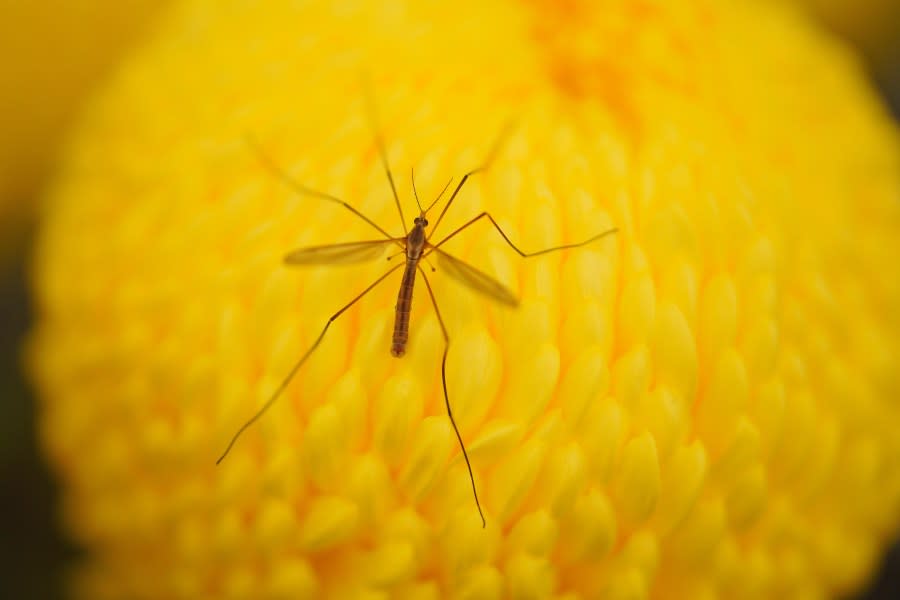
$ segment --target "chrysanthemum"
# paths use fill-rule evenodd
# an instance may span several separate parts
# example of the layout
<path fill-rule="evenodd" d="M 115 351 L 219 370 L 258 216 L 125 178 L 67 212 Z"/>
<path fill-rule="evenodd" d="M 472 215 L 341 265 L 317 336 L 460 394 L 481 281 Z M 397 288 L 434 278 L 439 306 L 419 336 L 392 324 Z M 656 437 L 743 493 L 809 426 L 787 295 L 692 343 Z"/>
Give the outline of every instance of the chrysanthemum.
<path fill-rule="evenodd" d="M 41 391 L 43 442 L 66 488 L 63 510 L 69 530 L 89 551 L 76 583 L 88 598 L 438 598 L 819 597 L 859 589 L 900 518 L 899 354 L 900 280 L 892 275 L 900 246 L 900 155 L 896 129 L 845 50 L 785 8 L 747 1 L 457 2 L 226 3 L 182 1 L 94 101 L 74 134 L 48 204 L 33 272 L 41 316 L 30 346 L 31 367 Z M 249 134 L 299 182 L 343 198 L 393 232 L 402 233 L 365 112 L 360 73 L 368 73 L 406 215 L 414 206 L 407 174 L 415 166 L 419 194 L 433 199 L 448 179 L 479 165 L 506 120 L 519 124 L 490 169 L 471 178 L 448 214 L 447 230 L 486 209 L 525 251 L 581 240 L 614 225 L 619 235 L 588 247 L 523 262 L 485 222 L 455 239 L 448 249 L 504 282 L 523 299 L 518 311 L 493 305 L 437 272 L 431 278 L 452 340 L 448 370 L 450 399 L 472 462 L 487 521 L 483 530 L 440 392 L 441 333 L 423 286 L 417 289 L 409 351 L 400 361 L 388 353 L 397 282 L 379 287 L 336 322 L 279 403 L 246 433 L 220 467 L 214 462 L 238 426 L 261 405 L 319 333 L 327 318 L 383 272 L 385 264 L 286 270 L 280 259 L 291 248 L 372 237 L 369 226 L 334 204 L 295 194 L 263 167 L 244 141 Z"/>

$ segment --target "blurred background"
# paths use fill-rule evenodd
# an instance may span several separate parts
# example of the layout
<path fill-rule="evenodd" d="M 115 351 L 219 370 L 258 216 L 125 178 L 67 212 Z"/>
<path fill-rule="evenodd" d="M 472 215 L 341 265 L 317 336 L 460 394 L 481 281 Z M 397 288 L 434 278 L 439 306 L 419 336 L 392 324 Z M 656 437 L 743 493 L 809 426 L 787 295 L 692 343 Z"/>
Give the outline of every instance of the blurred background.
<path fill-rule="evenodd" d="M 62 598 L 66 567 L 78 558 L 79 550 L 61 534 L 58 518 L 58 489 L 40 456 L 34 398 L 22 372 L 21 348 L 32 314 L 27 285 L 29 246 L 39 221 L 41 192 L 53 167 L 59 145 L 89 95 L 128 52 L 152 31 L 154 21 L 169 0 L 3 0 L 0 4 L 0 395 L 0 532 L 0 598 Z M 872 81 L 900 120 L 900 0 L 779 0 L 796 4 L 857 50 Z M 880 573 L 861 597 L 869 599 L 900 598 L 900 544 L 886 557 Z"/>

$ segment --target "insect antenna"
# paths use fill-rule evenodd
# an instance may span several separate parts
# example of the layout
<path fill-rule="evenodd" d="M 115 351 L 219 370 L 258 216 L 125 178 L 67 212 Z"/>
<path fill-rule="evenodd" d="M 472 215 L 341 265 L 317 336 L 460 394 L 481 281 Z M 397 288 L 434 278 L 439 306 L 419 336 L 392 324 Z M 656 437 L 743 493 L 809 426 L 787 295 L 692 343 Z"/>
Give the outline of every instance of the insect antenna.
<path fill-rule="evenodd" d="M 376 107 L 370 81 L 368 77 L 363 77 L 363 85 L 367 111 L 381 162 L 389 182 L 405 235 L 408 235 L 408 231 L 407 226 L 392 173 L 390 168 L 382 135 L 380 129 Z"/>
<path fill-rule="evenodd" d="M 448 188 L 453 179 L 452 176 L 450 178 L 433 202 L 429 205 L 427 209 L 422 208 L 417 192 L 414 176 L 414 166 L 411 170 L 412 187 L 417 204 L 421 214 L 426 214 L 436 205 Z"/>
<path fill-rule="evenodd" d="M 445 192 L 448 188 L 453 179 L 451 175 L 451 177 L 445 185 L 444 187 L 435 199 L 424 212 L 427 213 L 434 207 L 441 198 Z"/>
<path fill-rule="evenodd" d="M 414 167 L 411 167 L 411 181 L 415 199 L 418 207 L 420 211 L 420 214 L 424 214 L 426 212 L 422 208 L 417 192 L 414 175 Z"/>

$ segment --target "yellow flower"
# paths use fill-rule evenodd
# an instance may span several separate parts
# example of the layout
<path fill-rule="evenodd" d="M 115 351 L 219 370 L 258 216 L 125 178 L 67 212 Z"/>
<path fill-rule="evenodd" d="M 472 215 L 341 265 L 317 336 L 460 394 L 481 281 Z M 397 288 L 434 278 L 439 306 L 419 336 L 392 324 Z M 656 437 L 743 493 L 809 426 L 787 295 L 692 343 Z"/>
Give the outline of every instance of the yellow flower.
<path fill-rule="evenodd" d="M 900 247 L 900 155 L 896 128 L 865 82 L 853 57 L 785 7 L 744 1 L 458 2 L 451 8 L 426 2 L 233 3 L 179 2 L 151 42 L 130 58 L 94 101 L 73 136 L 51 196 L 33 269 L 40 315 L 28 356 L 43 399 L 41 435 L 65 488 L 63 512 L 72 534 L 89 550 L 75 588 L 87 598 L 370 598 L 813 597 L 858 591 L 899 524 L 900 481 L 898 421 L 900 280 L 892 276 Z M 444 233 L 486 209 L 526 251 L 584 239 L 613 225 L 620 233 L 593 246 L 522 261 L 485 222 L 458 236 L 447 249 L 503 281 L 523 298 L 518 311 L 493 305 L 437 272 L 430 277 L 452 340 L 447 377 L 451 402 L 471 459 L 488 523 L 483 530 L 440 392 L 441 333 L 422 281 L 416 291 L 409 351 L 400 361 L 388 353 L 397 279 L 379 287 L 339 319 L 276 406 L 245 434 L 219 468 L 213 464 L 236 429 L 262 403 L 315 339 L 328 317 L 388 268 L 385 264 L 285 269 L 280 257 L 297 247 L 375 237 L 371 228 L 338 205 L 295 194 L 263 167 L 244 141 L 249 133 L 300 182 L 345 199 L 394 233 L 402 231 L 368 126 L 359 73 L 369 74 L 405 214 L 414 214 L 408 172 L 414 165 L 419 195 L 433 199 L 448 179 L 478 165 L 508 118 L 520 124 L 488 171 L 473 176 L 449 211 Z"/>

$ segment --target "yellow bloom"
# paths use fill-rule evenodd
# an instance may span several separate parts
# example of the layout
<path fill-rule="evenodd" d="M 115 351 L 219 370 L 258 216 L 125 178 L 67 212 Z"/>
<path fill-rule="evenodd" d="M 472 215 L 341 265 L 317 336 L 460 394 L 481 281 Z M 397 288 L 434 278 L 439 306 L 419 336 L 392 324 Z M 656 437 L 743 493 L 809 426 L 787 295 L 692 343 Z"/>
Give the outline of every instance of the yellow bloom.
<path fill-rule="evenodd" d="M 452 9 L 424 2 L 227 3 L 199 0 L 177 4 L 154 40 L 129 60 L 94 102 L 74 135 L 52 194 L 33 269 L 41 317 L 30 344 L 32 371 L 41 391 L 43 442 L 64 483 L 66 524 L 89 551 L 76 587 L 84 597 L 613 598 L 814 597 L 858 590 L 899 524 L 900 439 L 897 435 L 900 280 L 892 276 L 900 244 L 900 154 L 895 126 L 867 87 L 853 58 L 784 7 L 752 2 L 457 2 Z M 448 214 L 444 232 L 487 209 L 526 251 L 582 239 L 615 224 L 621 233 L 591 247 L 523 261 L 485 224 L 460 235 L 448 249 L 501 279 L 523 298 L 519 311 L 494 306 L 436 272 L 431 279 L 452 339 L 448 371 L 450 396 L 474 469 L 489 526 L 482 530 L 440 391 L 441 334 L 423 286 L 417 289 L 409 351 L 401 361 L 389 356 L 390 328 L 397 283 L 380 286 L 337 322 L 277 406 L 247 432 L 220 467 L 213 463 L 237 427 L 266 399 L 334 312 L 385 270 L 385 264 L 292 270 L 279 264 L 285 251 L 307 245 L 371 238 L 373 230 L 339 206 L 294 194 L 263 168 L 243 140 L 249 132 L 302 183 L 342 197 L 393 232 L 401 229 L 367 124 L 359 73 L 370 73 L 387 147 L 407 216 L 414 208 L 407 172 L 415 165 L 419 194 L 432 199 L 447 180 L 479 164 L 505 120 L 520 124 L 488 172 L 473 176 Z"/>

